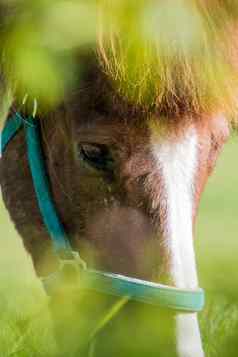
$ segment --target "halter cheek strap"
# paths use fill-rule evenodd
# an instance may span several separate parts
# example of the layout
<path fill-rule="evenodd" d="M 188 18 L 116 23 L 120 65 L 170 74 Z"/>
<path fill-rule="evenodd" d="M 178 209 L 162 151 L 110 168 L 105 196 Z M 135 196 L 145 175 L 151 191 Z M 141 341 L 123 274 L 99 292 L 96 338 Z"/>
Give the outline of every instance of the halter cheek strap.
<path fill-rule="evenodd" d="M 71 249 L 68 238 L 60 221 L 57 213 L 55 205 L 52 199 L 52 195 L 50 189 L 49 181 L 43 155 L 40 137 L 39 121 L 31 117 L 24 119 L 18 112 L 13 117 L 8 120 L 2 132 L 1 153 L 3 153 L 7 145 L 20 129 L 24 127 L 25 128 L 27 148 L 28 160 L 38 204 L 42 217 L 44 223 L 51 238 L 55 252 L 58 253 L 67 251 L 71 252 Z"/>
<path fill-rule="evenodd" d="M 60 263 L 60 269 L 47 277 L 41 278 L 47 293 L 51 294 L 57 291 L 69 278 L 68 271 L 73 272 L 73 285 L 80 289 L 93 290 L 101 293 L 119 296 L 127 296 L 134 300 L 179 311 L 196 312 L 201 311 L 204 305 L 204 292 L 201 288 L 195 289 L 180 289 L 173 287 L 115 274 L 88 269 L 85 262 L 81 259 L 78 253 L 72 250 L 69 239 L 59 218 L 56 207 L 54 203 L 51 191 L 42 149 L 39 121 L 32 117 L 25 119 L 20 113 L 16 113 L 12 117 L 8 119 L 1 135 L 1 154 L 3 154 L 8 144 L 22 128 L 24 128 L 26 139 L 28 159 L 34 188 L 43 221 L 51 239 L 53 248 L 58 256 Z"/>

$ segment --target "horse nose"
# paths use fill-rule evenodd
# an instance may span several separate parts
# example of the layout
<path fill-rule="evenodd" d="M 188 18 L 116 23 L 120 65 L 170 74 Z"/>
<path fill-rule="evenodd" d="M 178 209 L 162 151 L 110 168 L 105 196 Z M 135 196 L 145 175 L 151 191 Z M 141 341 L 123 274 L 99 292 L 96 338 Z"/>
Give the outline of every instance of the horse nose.
<path fill-rule="evenodd" d="M 159 247 L 159 240 L 154 233 L 153 229 L 148 217 L 147 217 L 137 209 L 125 207 L 116 207 L 96 215 L 89 225 L 86 237 L 92 254 L 90 254 L 90 263 L 95 268 L 116 273 L 144 279 L 152 279 L 158 271 Z"/>

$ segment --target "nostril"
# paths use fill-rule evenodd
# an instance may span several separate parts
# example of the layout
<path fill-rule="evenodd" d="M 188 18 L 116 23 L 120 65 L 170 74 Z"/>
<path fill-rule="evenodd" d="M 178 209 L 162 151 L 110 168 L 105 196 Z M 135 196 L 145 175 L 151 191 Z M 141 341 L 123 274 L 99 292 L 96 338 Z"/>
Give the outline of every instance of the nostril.
<path fill-rule="evenodd" d="M 137 277 L 143 279 L 152 279 L 155 271 L 158 270 L 159 250 L 159 243 L 154 234 L 152 227 L 148 218 L 138 210 L 131 208 L 122 208 L 119 207 L 106 210 L 95 216 L 88 226 L 87 234 L 86 238 L 95 253 L 94 255 L 96 268 L 126 275 Z"/>

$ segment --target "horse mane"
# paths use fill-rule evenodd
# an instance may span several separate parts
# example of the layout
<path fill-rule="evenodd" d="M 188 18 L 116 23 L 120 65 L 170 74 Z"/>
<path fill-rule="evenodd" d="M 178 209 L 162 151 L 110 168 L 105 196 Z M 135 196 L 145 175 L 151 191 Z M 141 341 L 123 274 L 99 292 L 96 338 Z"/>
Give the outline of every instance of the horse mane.
<path fill-rule="evenodd" d="M 217 113 L 223 113 L 233 123 L 237 124 L 238 60 L 238 3 L 230 0 L 197 0 L 183 1 L 179 0 L 155 1 L 156 13 L 143 14 L 144 1 L 130 2 L 125 1 L 117 2 L 105 0 L 100 2 L 101 17 L 98 34 L 97 51 L 90 49 L 85 51 L 80 48 L 78 53 L 80 70 L 80 79 L 72 92 L 66 94 L 60 106 L 77 109 L 80 97 L 80 105 L 85 109 L 98 112 L 109 117 L 115 116 L 128 119 L 135 118 L 157 118 L 159 122 L 178 124 L 187 123 L 188 119 L 199 120 L 208 118 Z M 128 15 L 129 21 L 121 21 Z M 44 107 L 41 116 L 45 116 Z"/>
<path fill-rule="evenodd" d="M 158 9 L 161 10 L 157 20 L 160 21 L 152 41 L 144 38 L 140 28 L 139 14 L 135 13 L 130 19 L 132 23 L 121 26 L 111 14 L 119 9 L 110 5 L 107 9 L 114 21 L 109 31 L 105 31 L 102 24 L 99 39 L 99 45 L 98 56 L 102 71 L 111 83 L 111 87 L 118 93 L 116 98 L 126 102 L 136 111 L 167 121 L 180 122 L 191 116 L 199 118 L 208 117 L 218 112 L 224 113 L 234 123 L 237 116 L 238 62 L 237 18 L 238 6 L 229 1 L 207 0 L 195 0 L 183 6 L 181 2 L 179 6 L 183 9 L 185 18 L 190 21 L 191 33 L 190 43 L 185 42 L 183 31 L 189 31 L 187 27 L 182 27 L 181 19 L 177 20 L 170 3 L 169 12 L 163 11 L 163 2 L 158 1 Z M 174 29 L 169 29 L 165 22 L 172 24 L 174 19 Z M 132 43 L 134 37 L 135 43 L 139 35 L 140 46 Z M 110 20 L 104 20 L 107 25 Z M 150 27 L 149 22 L 146 27 Z M 181 25 L 181 30 L 177 25 Z"/>

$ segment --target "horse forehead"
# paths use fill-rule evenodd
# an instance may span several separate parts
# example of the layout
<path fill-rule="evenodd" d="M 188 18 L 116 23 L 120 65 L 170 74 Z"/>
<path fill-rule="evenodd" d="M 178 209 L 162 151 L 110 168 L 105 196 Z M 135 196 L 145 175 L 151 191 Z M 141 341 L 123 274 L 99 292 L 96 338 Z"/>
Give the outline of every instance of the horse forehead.
<path fill-rule="evenodd" d="M 145 119 L 128 119 L 107 118 L 93 117 L 95 118 L 80 121 L 76 123 L 74 134 L 79 140 L 100 141 L 105 142 L 105 144 L 116 144 L 121 147 L 125 147 L 128 146 L 137 150 L 138 146 L 142 147 L 149 143 L 151 134 L 150 129 L 149 120 Z"/>
<path fill-rule="evenodd" d="M 76 123 L 75 131 L 77 135 L 91 135 L 93 136 L 99 134 L 109 135 L 117 138 L 120 140 L 124 137 L 128 142 L 132 141 L 149 141 L 152 134 L 158 136 L 156 137 L 172 136 L 171 134 L 177 133 L 174 136 L 180 135 L 182 130 L 172 125 L 167 125 L 166 120 L 161 121 L 159 118 L 155 119 L 146 117 L 134 118 L 129 118 L 103 117 L 99 116 L 95 115 L 89 115 L 85 118 L 75 121 Z"/>
<path fill-rule="evenodd" d="M 209 137 L 212 131 L 216 131 L 223 132 L 220 127 L 220 120 L 214 121 L 209 125 L 196 125 L 196 123 L 187 121 L 186 125 L 171 125 L 171 120 L 168 125 L 166 121 L 150 118 L 130 119 L 104 118 L 100 117 L 92 120 L 82 120 L 76 128 L 76 134 L 79 138 L 86 139 L 95 140 L 95 142 L 102 140 L 109 144 L 114 143 L 122 147 L 130 147 L 130 151 L 143 151 L 144 147 L 146 150 L 157 142 L 161 145 L 165 145 L 168 148 L 183 147 L 183 145 L 177 145 L 182 142 L 186 143 L 188 140 L 183 139 L 193 136 L 197 136 L 198 140 L 206 138 L 209 143 Z"/>

